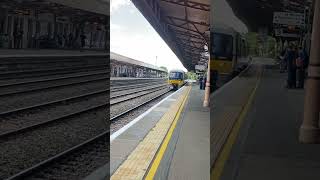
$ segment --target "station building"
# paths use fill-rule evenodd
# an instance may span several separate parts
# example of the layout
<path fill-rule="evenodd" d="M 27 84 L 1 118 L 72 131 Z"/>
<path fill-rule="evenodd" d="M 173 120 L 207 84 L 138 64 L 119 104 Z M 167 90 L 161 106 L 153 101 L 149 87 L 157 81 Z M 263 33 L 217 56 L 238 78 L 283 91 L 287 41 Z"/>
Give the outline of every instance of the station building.
<path fill-rule="evenodd" d="M 88 2 L 77 0 L 22 0 L 2 0 L 0 3 L 0 47 L 3 48 L 80 48 L 80 36 L 84 34 L 86 44 L 84 48 L 99 49 L 107 49 L 107 36 L 109 29 L 108 24 L 108 10 L 107 2 L 100 0 L 95 0 Z"/>
<path fill-rule="evenodd" d="M 116 53 L 110 52 L 110 63 L 111 77 L 126 77 L 147 78 L 162 78 L 167 77 L 167 71 L 164 70 L 156 66 L 146 63 L 127 57 L 120 55 Z"/>

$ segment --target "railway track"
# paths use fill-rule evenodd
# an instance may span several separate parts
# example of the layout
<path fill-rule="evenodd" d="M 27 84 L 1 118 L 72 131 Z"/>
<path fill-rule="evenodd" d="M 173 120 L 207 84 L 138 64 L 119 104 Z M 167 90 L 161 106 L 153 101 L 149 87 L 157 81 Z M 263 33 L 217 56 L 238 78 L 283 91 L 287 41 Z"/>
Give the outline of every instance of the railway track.
<path fill-rule="evenodd" d="M 44 120 L 41 122 L 36 123 L 9 131 L 1 133 L 0 134 L 0 139 L 4 139 L 11 136 L 24 133 L 27 132 L 32 131 L 43 126 L 47 126 L 47 125 L 61 121 L 65 121 L 69 119 L 88 112 L 95 111 L 101 109 L 101 110 L 104 109 L 104 110 L 108 107 L 109 103 L 110 102 L 106 102 L 104 103 L 100 103 L 96 105 L 79 110 L 69 113 L 67 113 L 59 117 L 53 118 L 48 120 Z M 11 113 L 13 112 L 7 112 L 7 114 Z M 25 112 L 27 110 L 25 109 L 24 109 Z M 24 111 L 23 110 L 19 110 L 22 111 Z"/>
<path fill-rule="evenodd" d="M 119 92 L 125 91 L 127 92 L 117 94 L 118 95 L 111 95 L 110 100 L 113 99 L 125 96 L 131 95 L 145 91 L 153 90 L 154 89 L 158 89 L 163 87 L 167 87 L 167 85 L 165 84 L 158 85 L 157 83 L 157 85 L 153 84 L 152 85 L 148 84 L 147 87 L 144 87 L 138 86 L 135 88 L 130 88 L 130 89 L 129 93 L 127 90 L 129 89 L 122 90 Z M 116 94 L 117 93 L 114 93 L 112 94 Z"/>
<path fill-rule="evenodd" d="M 156 80 L 152 79 L 147 79 L 145 80 L 135 81 L 129 80 L 113 81 L 111 79 L 110 83 L 111 87 L 119 87 L 123 86 L 121 87 L 130 86 L 138 86 L 142 84 L 159 83 L 157 84 L 161 83 L 165 83 L 165 81 L 160 79 Z"/>
<path fill-rule="evenodd" d="M 0 92 L 0 97 L 3 96 L 13 95 L 23 93 L 28 93 L 32 92 L 45 90 L 52 89 L 60 87 L 65 87 L 69 86 L 85 84 L 87 83 L 104 81 L 107 82 L 108 78 L 107 73 L 102 73 L 104 74 L 86 75 L 88 76 L 77 77 L 73 77 L 57 78 L 45 80 L 39 80 L 39 82 L 29 82 L 14 84 L 0 85 L 0 89 L 1 93 Z"/>
<path fill-rule="evenodd" d="M 43 154 L 39 157 L 32 157 L 33 160 L 29 160 L 28 164 L 33 164 L 38 161 L 37 159 L 47 162 L 48 160 L 55 159 L 63 154 L 77 149 L 90 142 L 86 141 L 79 140 L 84 138 L 77 137 L 75 133 L 85 132 L 86 126 L 82 125 L 75 124 L 74 120 L 75 121 L 81 121 L 86 124 L 93 124 L 86 119 L 88 114 L 92 117 L 96 117 L 96 119 L 91 119 L 95 121 L 101 121 L 101 115 L 108 116 L 104 112 L 108 106 L 108 102 L 103 102 L 105 103 L 100 103 L 93 106 L 70 113 L 68 113 L 63 116 L 58 117 L 47 120 L 17 129 L 0 134 L 0 140 L 2 143 L 2 148 L 10 149 L 10 144 L 15 144 L 18 142 L 25 142 L 29 140 L 36 141 L 31 144 L 39 144 L 40 148 L 35 147 L 32 149 L 38 149 L 35 151 L 39 151 Z M 72 144 L 72 141 L 81 142 L 80 145 L 76 145 L 72 148 L 69 148 L 61 153 L 52 157 L 48 143 L 53 143 L 54 147 L 60 143 L 54 143 L 50 139 L 55 138 L 54 133 L 52 138 L 46 140 L 47 138 L 43 139 L 41 137 L 50 135 L 49 134 L 45 135 L 44 133 L 49 132 L 56 132 L 58 127 L 59 131 L 63 130 L 68 123 L 76 128 L 69 127 L 73 129 L 73 132 L 68 131 L 62 134 L 55 134 L 61 137 L 59 137 Z M 11 165 L 10 169 L 11 168 L 20 167 L 24 165 L 25 161 L 22 161 L 15 165 Z M 17 154 L 15 158 L 23 157 L 26 155 Z M 97 130 L 102 128 L 93 128 L 91 133 Z M 82 126 L 82 130 L 75 127 L 77 126 Z M 45 149 L 41 150 L 41 146 L 48 147 Z M 66 145 L 62 146 L 59 148 L 63 150 Z M 85 137 L 89 137 L 91 135 L 82 135 Z M 43 157 L 48 157 L 48 159 L 43 160 Z M 94 115 L 100 112 L 100 116 Z M 107 129 L 107 123 L 104 128 Z M 82 120 L 77 120 L 80 118 Z M 100 122 L 100 127 L 102 125 Z M 16 172 L 19 170 L 15 170 Z M 21 170 L 18 171 L 21 172 Z"/>
<path fill-rule="evenodd" d="M 139 103 L 139 104 L 132 107 L 122 112 L 115 115 L 110 118 L 110 121 L 113 122 L 126 115 L 132 112 L 145 105 L 146 105 L 151 102 L 169 93 L 170 91 L 169 89 L 149 99 L 144 101 L 141 103 Z M 154 92 L 156 92 L 155 90 Z"/>
<path fill-rule="evenodd" d="M 6 87 L 10 87 L 19 85 L 23 85 L 35 83 L 46 82 L 60 80 L 72 78 L 79 78 L 91 76 L 100 75 L 108 75 L 108 72 L 104 70 L 102 71 L 95 71 L 87 73 L 73 73 L 67 74 L 63 76 L 58 76 L 50 75 L 46 77 L 47 76 L 41 76 L 41 78 L 37 78 L 17 81 L 9 82 L 11 81 L 4 81 L 2 84 L 0 80 L 0 88 Z"/>
<path fill-rule="evenodd" d="M 151 80 L 146 79 L 137 81 L 128 81 L 124 80 L 110 83 L 112 87 L 104 89 L 100 88 L 88 90 L 84 87 L 86 93 L 77 93 L 77 95 L 66 95 L 53 98 L 54 91 L 61 90 L 60 94 L 64 94 L 63 88 L 77 89 L 91 83 L 100 84 L 107 84 L 109 77 L 109 72 L 104 71 L 108 66 L 101 65 L 97 66 L 94 65 L 82 67 L 60 68 L 49 69 L 9 71 L 0 74 L 0 98 L 10 101 L 11 105 L 15 101 L 19 102 L 19 97 L 28 96 L 32 95 L 34 100 L 31 104 L 20 104 L 16 105 L 11 108 L 0 108 L 0 120 L 1 124 L 0 131 L 0 142 L 2 145 L 0 152 L 8 156 L 0 158 L 0 179 L 79 179 L 87 175 L 108 161 L 108 152 L 109 146 L 108 142 L 110 134 L 107 124 L 110 123 L 109 118 L 105 110 L 112 105 L 117 105 L 158 92 L 165 90 L 166 85 L 158 84 L 166 81 L 155 79 Z M 53 97 L 50 99 L 44 98 L 40 101 L 36 100 L 37 94 L 46 94 Z M 109 92 L 116 92 L 113 97 L 109 97 Z M 13 95 L 14 101 L 6 97 Z M 27 102 L 28 98 L 20 100 Z M 153 97 L 154 100 L 161 96 Z M 106 161 L 98 161 L 103 158 Z M 24 149 L 21 154 L 20 149 Z M 109 103 L 110 98 L 113 102 Z M 35 65 L 40 63 L 35 62 Z"/>
<path fill-rule="evenodd" d="M 146 82 L 148 83 L 140 83 L 132 85 L 128 85 L 114 86 L 112 87 L 111 85 L 111 89 L 110 92 L 115 92 L 128 90 L 140 88 L 144 86 L 147 86 L 160 85 L 158 84 L 162 82 L 150 82 L 152 83 Z"/>
<path fill-rule="evenodd" d="M 111 106 L 122 103 L 127 102 L 133 99 L 139 98 L 140 97 L 145 96 L 152 93 L 168 88 L 166 85 L 163 85 L 163 86 L 147 89 L 135 93 L 131 93 L 127 95 L 119 95 L 118 97 L 110 98 L 110 104 Z M 133 94 L 135 95 L 127 97 L 128 95 L 132 95 Z"/>
<path fill-rule="evenodd" d="M 71 173 L 76 173 L 74 172 L 78 170 L 73 166 L 78 164 L 82 164 L 83 160 L 86 159 L 97 160 L 92 157 L 97 157 L 97 153 L 104 153 L 104 158 L 108 157 L 108 148 L 109 130 L 108 130 L 84 142 L 66 150 L 50 158 L 43 161 L 6 179 L 9 180 L 27 179 L 38 178 L 47 179 L 55 176 L 58 177 L 63 176 L 66 180 L 68 177 L 62 174 L 67 174 L 70 176 Z M 92 168 L 88 167 L 88 171 L 91 172 Z M 70 168 L 66 168 L 68 165 Z M 79 177 L 79 174 L 75 175 Z M 95 154 L 95 156 L 92 155 Z M 72 170 L 69 169 L 72 168 Z"/>
<path fill-rule="evenodd" d="M 0 80 L 7 80 L 19 78 L 30 78 L 46 76 L 53 75 L 64 75 L 77 72 L 84 72 L 93 71 L 104 70 L 108 69 L 109 65 L 91 65 L 89 66 L 67 67 L 57 68 L 52 68 L 33 70 L 25 70 L 11 71 L 0 73 Z"/>

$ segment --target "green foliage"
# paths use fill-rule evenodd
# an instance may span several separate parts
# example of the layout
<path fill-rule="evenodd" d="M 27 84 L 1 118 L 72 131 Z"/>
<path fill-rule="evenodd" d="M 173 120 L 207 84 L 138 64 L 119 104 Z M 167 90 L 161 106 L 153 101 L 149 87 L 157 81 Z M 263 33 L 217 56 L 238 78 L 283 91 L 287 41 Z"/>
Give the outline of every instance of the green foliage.
<path fill-rule="evenodd" d="M 187 79 L 196 80 L 197 78 L 197 77 L 196 73 L 192 72 L 188 72 L 186 73 Z"/>
<path fill-rule="evenodd" d="M 276 41 L 273 37 L 269 36 L 267 37 L 266 41 L 261 40 L 261 39 L 257 33 L 253 32 L 250 32 L 245 35 L 248 45 L 249 55 L 254 56 L 255 56 L 274 57 L 276 53 Z"/>

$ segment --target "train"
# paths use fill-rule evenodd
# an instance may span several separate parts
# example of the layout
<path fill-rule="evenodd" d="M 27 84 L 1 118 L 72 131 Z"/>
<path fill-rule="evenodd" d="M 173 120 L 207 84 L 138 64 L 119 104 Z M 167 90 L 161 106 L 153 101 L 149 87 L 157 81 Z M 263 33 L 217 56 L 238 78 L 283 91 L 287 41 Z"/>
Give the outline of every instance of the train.
<path fill-rule="evenodd" d="M 212 78 L 211 83 L 212 87 L 216 85 L 214 84 L 218 81 L 219 77 L 226 77 L 226 79 L 230 79 L 239 73 L 239 72 L 244 66 L 240 67 L 238 61 L 241 58 L 248 57 L 248 44 L 244 36 L 230 27 L 225 26 L 221 25 L 215 25 L 211 27 L 210 34 L 210 74 Z"/>
<path fill-rule="evenodd" d="M 183 70 L 175 69 L 177 70 L 173 70 L 169 71 L 168 83 L 174 91 L 175 90 L 176 90 L 180 88 L 184 85 L 186 84 L 186 74 Z"/>

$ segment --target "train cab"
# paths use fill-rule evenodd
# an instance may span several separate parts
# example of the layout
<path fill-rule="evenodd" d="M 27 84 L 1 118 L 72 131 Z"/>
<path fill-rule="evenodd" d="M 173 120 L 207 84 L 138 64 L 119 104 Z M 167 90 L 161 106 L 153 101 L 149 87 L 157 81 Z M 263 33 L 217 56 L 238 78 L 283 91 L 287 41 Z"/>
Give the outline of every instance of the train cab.
<path fill-rule="evenodd" d="M 247 56 L 247 43 L 245 38 L 239 33 L 232 28 L 220 25 L 212 27 L 210 34 L 211 43 L 210 48 L 210 73 L 212 78 L 211 81 L 211 86 L 215 87 L 217 82 L 219 78 L 228 79 L 233 78 L 238 71 L 238 59 L 241 57 Z"/>
<path fill-rule="evenodd" d="M 169 85 L 170 83 L 171 89 L 176 90 L 183 86 L 185 83 L 186 76 L 184 71 L 182 70 L 171 70 L 169 73 L 169 77 L 168 81 Z"/>

